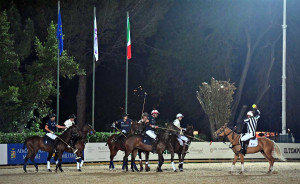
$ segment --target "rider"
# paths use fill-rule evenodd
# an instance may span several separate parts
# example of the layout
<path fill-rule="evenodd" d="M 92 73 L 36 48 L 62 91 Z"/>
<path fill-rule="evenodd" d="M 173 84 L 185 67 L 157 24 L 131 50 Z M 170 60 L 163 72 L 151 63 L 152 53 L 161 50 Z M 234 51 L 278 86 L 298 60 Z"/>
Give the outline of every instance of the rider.
<path fill-rule="evenodd" d="M 75 121 L 76 117 L 74 114 L 70 114 L 72 115 L 69 115 L 69 119 L 64 122 L 64 124 L 66 127 L 67 128 L 68 128 L 75 124 L 74 119 Z"/>
<path fill-rule="evenodd" d="M 74 119 L 75 121 L 76 117 L 74 114 L 70 114 L 72 115 L 69 115 L 69 119 L 64 122 L 65 127 L 68 128 L 75 124 Z M 75 153 L 79 150 L 78 149 L 74 149 L 76 141 L 77 140 L 71 139 L 69 143 L 72 148 L 74 153 Z"/>
<path fill-rule="evenodd" d="M 148 122 L 146 122 L 146 134 L 153 139 L 154 139 L 154 143 L 152 147 L 153 148 L 152 152 L 155 153 L 156 151 L 156 147 L 158 142 L 157 137 L 157 136 L 154 131 L 154 128 L 158 128 L 159 127 L 155 125 L 156 123 L 155 118 L 157 118 L 159 113 L 157 110 L 153 110 L 151 113 L 151 117 L 150 115 Z"/>
<path fill-rule="evenodd" d="M 142 119 L 138 121 L 139 124 L 144 123 L 145 124 L 149 122 L 149 114 L 146 112 L 142 114 Z"/>
<path fill-rule="evenodd" d="M 116 142 L 121 136 L 125 135 L 125 136 L 129 134 L 131 127 L 132 120 L 128 118 L 129 114 L 125 113 L 122 114 L 122 119 L 119 120 L 113 123 L 112 127 L 116 128 L 116 125 L 120 125 L 119 126 L 121 130 L 121 133 L 116 136 L 112 141 L 112 142 Z"/>
<path fill-rule="evenodd" d="M 50 118 L 47 122 L 45 126 L 44 132 L 45 131 L 47 136 L 51 139 L 54 140 L 53 144 L 53 148 L 52 148 L 55 153 L 56 150 L 55 149 L 58 142 L 57 136 L 56 136 L 54 132 L 56 131 L 55 129 L 57 128 L 64 129 L 67 127 L 56 124 L 55 120 L 56 116 L 53 112 L 49 117 Z"/>
<path fill-rule="evenodd" d="M 240 153 L 244 154 L 245 156 L 246 152 L 246 147 L 245 142 L 250 139 L 256 136 L 256 134 L 257 122 L 260 117 L 260 112 L 255 104 L 253 104 L 252 107 L 253 108 L 252 111 L 247 112 L 247 119 L 243 120 L 245 121 L 243 122 L 247 124 L 247 133 L 246 133 L 242 136 L 240 140 L 241 140 L 241 148 Z"/>
<path fill-rule="evenodd" d="M 176 116 L 176 118 L 173 122 L 173 123 L 180 131 L 180 135 L 179 133 L 178 138 L 182 140 L 184 144 L 183 143 L 182 154 L 185 153 L 186 153 L 186 147 L 189 143 L 189 139 L 183 134 L 183 130 L 187 130 L 186 129 L 181 127 L 180 125 L 180 121 L 182 120 L 184 116 L 180 113 L 179 112 Z"/>

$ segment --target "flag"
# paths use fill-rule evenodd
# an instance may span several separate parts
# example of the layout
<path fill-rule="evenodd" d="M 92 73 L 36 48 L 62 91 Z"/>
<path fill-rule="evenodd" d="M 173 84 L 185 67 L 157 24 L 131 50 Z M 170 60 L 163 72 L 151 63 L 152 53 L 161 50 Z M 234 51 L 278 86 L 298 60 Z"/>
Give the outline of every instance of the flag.
<path fill-rule="evenodd" d="M 97 25 L 96 18 L 95 16 L 94 25 L 94 52 L 95 60 L 98 61 L 98 45 L 97 30 Z"/>
<path fill-rule="evenodd" d="M 128 60 L 131 59 L 131 45 L 130 30 L 130 25 L 129 16 L 127 16 L 127 58 Z"/>
<path fill-rule="evenodd" d="M 63 36 L 62 27 L 61 14 L 59 9 L 58 18 L 57 33 L 58 45 L 59 51 L 59 55 L 61 55 L 63 51 Z"/>

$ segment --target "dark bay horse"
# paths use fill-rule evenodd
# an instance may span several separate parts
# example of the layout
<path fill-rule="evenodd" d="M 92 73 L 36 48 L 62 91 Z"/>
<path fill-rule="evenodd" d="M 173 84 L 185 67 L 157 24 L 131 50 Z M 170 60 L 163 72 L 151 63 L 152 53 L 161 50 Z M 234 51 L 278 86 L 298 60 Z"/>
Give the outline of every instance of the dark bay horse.
<path fill-rule="evenodd" d="M 152 149 L 152 145 L 144 144 L 142 135 L 131 135 L 126 139 L 125 144 L 125 155 L 123 158 L 123 166 L 128 166 L 128 157 L 131 153 L 132 158 L 131 161 L 134 165 L 133 165 L 135 170 L 138 171 L 135 165 L 135 158 L 139 149 L 145 151 L 150 152 L 154 149 Z M 167 147 L 167 145 L 171 135 L 171 128 L 173 128 L 168 126 L 167 124 L 167 128 L 161 129 L 159 129 L 159 132 L 157 136 L 158 141 L 156 149 L 156 151 L 158 155 L 158 159 L 159 163 L 158 162 L 157 172 L 162 172 L 161 166 L 162 166 L 164 161 L 163 154 Z M 145 167 L 146 171 L 149 169 L 147 163 Z M 146 159 L 146 163 L 150 162 L 149 161 L 149 159 Z M 128 171 L 128 168 L 126 167 L 126 171 Z"/>
<path fill-rule="evenodd" d="M 43 141 L 43 137 L 37 136 L 34 136 L 27 138 L 24 143 L 23 149 L 25 149 L 25 145 L 27 147 L 28 151 L 28 152 L 24 160 L 24 164 L 23 168 L 25 172 L 27 172 L 26 167 L 28 159 L 30 159 L 34 165 L 36 169 L 36 171 L 38 171 L 38 167 L 34 159 L 39 150 L 42 150 L 48 152 L 52 152 L 52 147 L 44 144 Z M 73 140 L 80 136 L 80 132 L 78 127 L 75 124 L 67 129 L 60 135 L 58 137 L 67 143 L 71 140 Z M 62 173 L 63 171 L 61 166 L 62 160 L 62 155 L 64 150 L 66 150 L 67 146 L 67 145 L 60 140 L 57 145 L 56 148 L 58 159 L 57 167 L 59 168 Z"/>
<path fill-rule="evenodd" d="M 174 164 L 174 153 L 178 153 L 179 165 L 178 167 L 181 172 L 183 171 L 183 167 L 184 159 L 186 155 L 187 151 L 189 147 L 189 145 L 187 145 L 185 146 L 185 150 L 183 150 L 183 146 L 181 146 L 179 142 L 178 137 L 177 135 L 172 135 L 171 137 L 168 145 L 167 148 L 171 155 L 171 162 L 174 172 L 177 172 L 176 168 Z M 190 139 L 194 137 L 194 130 L 193 125 L 187 125 L 186 131 L 184 132 L 184 136 L 185 135 Z M 185 144 L 184 142 L 183 144 Z"/>
<path fill-rule="evenodd" d="M 81 171 L 81 167 L 83 166 L 84 161 L 84 157 L 83 152 L 85 148 L 85 144 L 87 140 L 87 136 L 88 134 L 93 135 L 97 132 L 88 124 L 86 124 L 80 129 L 80 133 L 79 136 L 75 141 L 74 139 L 75 145 L 75 149 L 79 150 L 76 153 L 77 157 L 80 157 L 80 159 L 76 159 L 77 165 L 77 170 L 80 171 Z M 51 172 L 52 172 L 50 168 L 50 161 L 53 154 L 52 150 L 50 151 L 48 155 L 47 162 L 48 171 Z M 73 152 L 72 148 L 68 148 L 67 146 L 66 150 L 63 150 L 66 152 L 73 153 Z M 58 156 L 56 153 L 54 159 L 57 163 Z M 56 171 L 58 168 L 59 167 L 56 167 Z M 49 167 L 48 165 L 49 162 Z"/>
<path fill-rule="evenodd" d="M 113 141 L 118 134 L 114 134 L 110 136 L 107 141 L 107 144 L 110 150 L 110 162 L 109 169 L 112 170 L 115 168 L 113 161 L 114 158 L 119 150 L 124 151 L 125 151 L 125 147 L 124 144 L 126 139 L 127 138 L 123 136 L 118 139 L 118 141 Z M 142 125 L 138 123 L 135 121 L 133 121 L 131 125 L 131 128 L 128 136 L 136 134 L 141 134 L 142 130 Z"/>
<path fill-rule="evenodd" d="M 268 174 L 272 172 L 275 159 L 272 154 L 273 150 L 276 156 L 276 157 L 283 161 L 285 161 L 285 159 L 282 154 L 278 145 L 273 141 L 267 138 L 262 137 L 264 138 L 257 138 L 258 140 L 258 145 L 255 147 L 249 147 L 247 150 L 246 154 L 251 154 L 259 152 L 263 153 L 262 154 L 266 159 L 269 163 L 269 167 Z M 227 127 L 227 124 L 226 124 L 220 128 L 214 133 L 214 137 L 216 138 L 221 137 L 227 137 L 232 145 L 231 148 L 235 154 L 230 173 L 232 173 L 236 162 L 239 157 L 240 157 L 242 166 L 242 169 L 240 173 L 241 175 L 244 171 L 244 155 L 240 153 L 239 152 L 241 148 L 239 141 L 240 139 L 240 135 L 234 132 L 234 131 Z"/>

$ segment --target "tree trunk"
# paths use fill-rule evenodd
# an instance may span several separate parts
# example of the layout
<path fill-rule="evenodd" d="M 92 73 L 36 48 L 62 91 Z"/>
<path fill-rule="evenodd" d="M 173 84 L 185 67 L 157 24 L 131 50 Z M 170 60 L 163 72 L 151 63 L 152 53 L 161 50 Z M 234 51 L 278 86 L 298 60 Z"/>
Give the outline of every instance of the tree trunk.
<path fill-rule="evenodd" d="M 77 106 L 77 124 L 80 128 L 81 127 L 85 124 L 86 118 L 86 92 L 87 76 L 85 75 L 79 75 L 78 86 L 78 91 L 76 96 Z"/>

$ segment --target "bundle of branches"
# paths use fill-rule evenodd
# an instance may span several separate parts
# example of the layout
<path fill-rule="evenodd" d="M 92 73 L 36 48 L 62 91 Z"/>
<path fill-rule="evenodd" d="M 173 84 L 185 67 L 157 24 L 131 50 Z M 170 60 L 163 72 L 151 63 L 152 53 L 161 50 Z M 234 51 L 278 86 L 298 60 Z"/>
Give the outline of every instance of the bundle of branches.
<path fill-rule="evenodd" d="M 233 97 L 234 91 L 237 88 L 233 85 L 235 84 L 228 81 L 219 81 L 213 78 L 211 80 L 211 84 L 204 82 L 199 86 L 200 90 L 196 92 L 197 94 L 196 96 L 202 107 L 204 111 L 208 116 L 210 124 L 211 132 L 211 136 L 215 132 L 217 128 L 225 124 L 223 123 L 228 123 L 231 116 L 231 105 L 233 101 Z"/>

